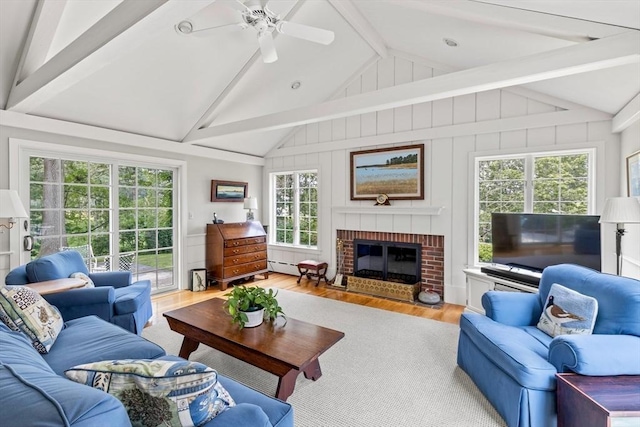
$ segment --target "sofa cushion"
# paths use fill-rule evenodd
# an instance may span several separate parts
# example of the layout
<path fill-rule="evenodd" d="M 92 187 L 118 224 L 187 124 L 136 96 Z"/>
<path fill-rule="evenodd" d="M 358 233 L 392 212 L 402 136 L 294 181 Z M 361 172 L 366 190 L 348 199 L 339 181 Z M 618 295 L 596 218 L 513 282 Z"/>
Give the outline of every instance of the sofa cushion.
<path fill-rule="evenodd" d="M 114 425 L 127 426 L 129 422 L 126 412 L 118 400 L 109 395 L 68 380 L 55 374 L 25 336 L 21 333 L 11 331 L 4 325 L 0 323 L 0 393 L 2 412 L 2 425 L 7 427 L 32 425 L 45 426 L 55 426 L 68 425 L 89 427 L 102 424 L 105 415 Z"/>
<path fill-rule="evenodd" d="M 526 388 L 540 390 L 554 390 L 556 368 L 547 361 L 548 353 L 548 347 L 535 337 L 519 327 L 510 326 L 498 323 L 481 314 L 463 313 L 460 322 L 461 329 L 484 355 L 516 382 Z"/>
<path fill-rule="evenodd" d="M 64 375 L 64 371 L 73 366 L 105 360 L 110 360 L 130 358 L 151 359 L 166 355 L 165 351 L 157 345 L 128 331 L 94 316 L 86 316 L 66 322 L 64 328 L 49 353 L 42 356 L 48 364 L 58 375 Z"/>
<path fill-rule="evenodd" d="M 571 334 L 591 334 L 595 323 L 598 310 L 598 302 L 595 298 L 587 296 L 556 283 L 552 285 L 548 295 L 547 300 L 539 320 L 537 327 L 544 332 L 553 337 L 560 335 Z"/>
<path fill-rule="evenodd" d="M 14 330 L 18 329 L 29 337 L 34 347 L 41 353 L 47 353 L 55 341 L 63 325 L 62 317 L 56 308 L 52 306 L 34 290 L 24 286 L 0 287 L 0 304 L 3 312 L 2 317 L 9 327 Z M 9 323 L 7 318 L 11 320 Z"/>
<path fill-rule="evenodd" d="M 33 260 L 26 265 L 26 272 L 29 283 L 39 282 L 64 278 L 68 278 L 73 272 L 82 272 L 88 275 L 88 271 L 84 261 L 79 253 L 75 251 L 63 251 L 46 256 Z"/>
<path fill-rule="evenodd" d="M 82 280 L 86 282 L 85 288 L 93 288 L 96 286 L 95 285 L 91 278 L 86 274 L 82 272 L 74 272 L 68 277 L 73 278 L 77 278 Z"/>
<path fill-rule="evenodd" d="M 230 406 L 236 406 L 234 401 L 217 379 L 217 372 L 203 364 L 186 360 L 175 361 L 165 360 L 140 360 L 129 359 L 123 360 L 106 361 L 76 366 L 64 372 L 66 376 L 75 381 L 98 389 L 117 397 L 125 406 L 133 425 L 139 424 L 177 426 L 198 426 L 207 422 Z"/>
<path fill-rule="evenodd" d="M 137 311 L 145 302 L 150 301 L 150 297 L 151 287 L 147 280 L 146 281 L 138 282 L 125 287 L 115 289 L 115 298 L 114 309 L 116 315 L 133 313 Z"/>

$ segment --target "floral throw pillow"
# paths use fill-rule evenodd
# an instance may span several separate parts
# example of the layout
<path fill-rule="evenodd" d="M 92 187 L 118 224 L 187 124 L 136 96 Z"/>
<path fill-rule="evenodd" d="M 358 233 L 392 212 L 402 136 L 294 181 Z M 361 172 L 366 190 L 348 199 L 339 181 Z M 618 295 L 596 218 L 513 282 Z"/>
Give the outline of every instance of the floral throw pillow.
<path fill-rule="evenodd" d="M 77 278 L 82 280 L 86 282 L 85 288 L 93 288 L 96 286 L 95 285 L 91 278 L 86 274 L 82 272 L 76 272 L 71 274 L 69 277 L 72 278 Z"/>
<path fill-rule="evenodd" d="M 554 283 L 551 287 L 540 318 L 537 327 L 544 332 L 553 337 L 560 335 L 573 334 L 591 334 L 595 325 L 598 309 L 598 303 L 596 299 L 567 288 L 556 283 Z"/>
<path fill-rule="evenodd" d="M 36 349 L 43 354 L 47 354 L 64 325 L 62 317 L 56 308 L 43 299 L 35 290 L 22 286 L 5 286 L 0 289 L 0 305 L 2 314 L 0 318 L 10 329 L 22 332 L 27 335 Z"/>
<path fill-rule="evenodd" d="M 104 361 L 76 366 L 65 371 L 65 375 L 72 380 L 104 391 L 118 398 L 125 406 L 132 425 L 159 426 L 201 426 L 229 407 L 235 406 L 235 402 L 217 379 L 217 372 L 203 364 L 186 360 L 180 361 L 138 359 L 126 359 L 123 360 Z"/>

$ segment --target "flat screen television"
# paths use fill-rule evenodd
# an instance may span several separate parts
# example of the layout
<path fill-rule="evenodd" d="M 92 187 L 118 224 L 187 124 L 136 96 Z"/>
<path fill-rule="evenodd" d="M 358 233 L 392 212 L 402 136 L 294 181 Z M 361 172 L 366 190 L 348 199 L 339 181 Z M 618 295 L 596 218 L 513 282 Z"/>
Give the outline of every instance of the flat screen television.
<path fill-rule="evenodd" d="M 494 263 L 540 272 L 547 266 L 565 263 L 577 264 L 601 271 L 601 238 L 599 216 L 595 215 L 570 215 L 548 214 L 510 213 L 493 213 L 491 218 L 493 252 L 492 259 Z"/>

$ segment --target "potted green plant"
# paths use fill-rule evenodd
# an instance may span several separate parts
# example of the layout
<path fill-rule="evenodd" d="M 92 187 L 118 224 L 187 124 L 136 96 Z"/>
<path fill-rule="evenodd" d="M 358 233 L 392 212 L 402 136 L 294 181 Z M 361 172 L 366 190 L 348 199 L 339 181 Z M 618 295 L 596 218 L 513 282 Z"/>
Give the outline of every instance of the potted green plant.
<path fill-rule="evenodd" d="M 284 318 L 284 313 L 276 298 L 277 292 L 272 289 L 267 289 L 257 286 L 252 287 L 240 286 L 235 286 L 231 292 L 225 294 L 228 298 L 225 304 L 226 309 L 232 317 L 232 322 L 238 324 L 241 329 L 245 327 L 254 327 L 260 325 L 264 319 L 274 320 L 281 314 Z"/>

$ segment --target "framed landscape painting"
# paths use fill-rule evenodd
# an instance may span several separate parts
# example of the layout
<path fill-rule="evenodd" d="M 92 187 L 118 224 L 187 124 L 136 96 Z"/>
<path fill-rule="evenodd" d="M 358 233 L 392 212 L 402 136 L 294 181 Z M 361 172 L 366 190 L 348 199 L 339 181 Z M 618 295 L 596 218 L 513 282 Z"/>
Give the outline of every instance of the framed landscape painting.
<path fill-rule="evenodd" d="M 244 182 L 223 181 L 215 180 L 211 180 L 211 202 L 243 202 L 244 198 L 248 197 L 248 183 Z"/>
<path fill-rule="evenodd" d="M 379 194 L 386 194 L 390 200 L 424 200 L 424 144 L 398 147 L 352 152 L 350 164 L 351 174 L 350 190 L 351 200 L 375 200 Z"/>
<path fill-rule="evenodd" d="M 640 197 L 640 151 L 639 151 L 627 157 L 627 178 L 628 196 L 633 197 Z"/>

